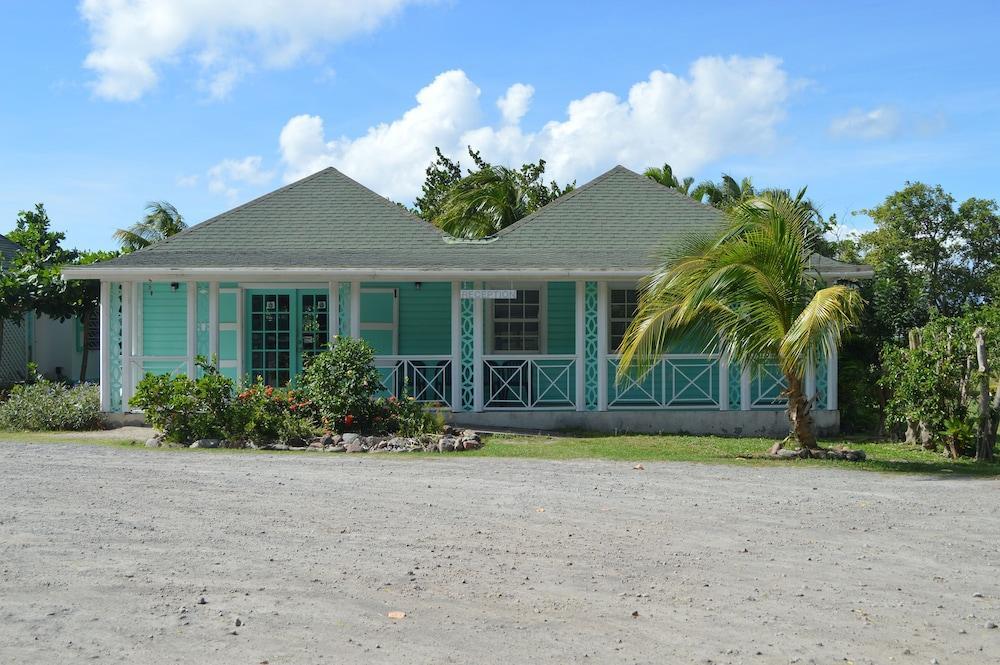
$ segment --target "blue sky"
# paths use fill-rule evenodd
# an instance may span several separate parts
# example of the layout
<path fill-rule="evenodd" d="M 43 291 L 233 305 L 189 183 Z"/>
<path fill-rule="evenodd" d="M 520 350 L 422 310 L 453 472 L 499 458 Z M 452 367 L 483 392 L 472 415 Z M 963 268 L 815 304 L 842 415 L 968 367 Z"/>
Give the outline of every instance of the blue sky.
<path fill-rule="evenodd" d="M 958 197 L 1000 198 L 997 169 L 1000 146 L 1000 78 L 995 48 L 1000 12 L 992 2 L 688 3 L 442 2 L 307 0 L 219 0 L 213 4 L 188 0 L 87 0 L 83 4 L 16 0 L 6 3 L 0 29 L 0 230 L 12 228 L 17 211 L 43 201 L 73 246 L 111 248 L 111 232 L 140 218 L 145 201 L 163 199 L 174 203 L 192 224 L 330 163 L 389 197 L 411 201 L 435 143 L 456 154 L 470 141 L 493 160 L 515 162 L 544 156 L 558 179 L 583 182 L 619 162 L 636 169 L 668 161 L 685 175 L 717 178 L 721 172 L 753 176 L 755 183 L 795 188 L 808 184 L 811 197 L 852 227 L 865 228 L 868 221 L 849 212 L 876 204 L 908 179 L 939 183 Z"/>

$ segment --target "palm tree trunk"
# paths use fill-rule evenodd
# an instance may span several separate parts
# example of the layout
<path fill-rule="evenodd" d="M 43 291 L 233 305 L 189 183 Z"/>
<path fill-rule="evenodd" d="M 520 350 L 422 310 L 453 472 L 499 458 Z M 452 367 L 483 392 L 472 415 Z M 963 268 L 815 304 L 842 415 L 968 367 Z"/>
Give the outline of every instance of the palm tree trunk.
<path fill-rule="evenodd" d="M 799 376 L 786 375 L 788 386 L 787 392 L 788 400 L 788 414 L 791 426 L 790 436 L 794 438 L 802 448 L 811 449 L 818 448 L 811 415 L 811 406 L 808 398 L 804 393 L 802 380 Z"/>

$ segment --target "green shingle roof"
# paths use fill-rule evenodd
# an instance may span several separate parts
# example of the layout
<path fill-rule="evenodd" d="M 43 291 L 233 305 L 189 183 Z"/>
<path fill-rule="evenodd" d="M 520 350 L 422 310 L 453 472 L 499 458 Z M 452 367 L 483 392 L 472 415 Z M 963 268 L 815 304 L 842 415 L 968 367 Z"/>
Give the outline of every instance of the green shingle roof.
<path fill-rule="evenodd" d="M 111 277 L 117 269 L 159 270 L 300 269 L 320 272 L 353 271 L 447 272 L 483 274 L 515 271 L 644 274 L 655 264 L 658 251 L 690 234 L 718 228 L 724 223 L 722 213 L 619 165 L 485 241 L 460 241 L 447 237 L 437 228 L 330 167 L 224 213 L 144 249 L 86 269 L 69 269 L 66 274 L 104 272 Z"/>
<path fill-rule="evenodd" d="M 0 262 L 5 262 L 13 257 L 22 251 L 22 247 L 5 237 L 7 236 L 0 235 Z"/>

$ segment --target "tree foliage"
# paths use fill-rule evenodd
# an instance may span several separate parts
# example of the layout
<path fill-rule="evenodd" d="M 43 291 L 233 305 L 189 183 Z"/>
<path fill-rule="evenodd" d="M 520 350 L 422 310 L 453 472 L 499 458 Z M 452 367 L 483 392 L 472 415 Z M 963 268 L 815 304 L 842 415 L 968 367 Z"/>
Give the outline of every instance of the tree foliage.
<path fill-rule="evenodd" d="M 842 334 L 857 321 L 863 302 L 856 290 L 844 285 L 824 285 L 808 265 L 817 239 L 812 227 L 812 211 L 801 199 L 781 192 L 770 192 L 733 207 L 728 214 L 729 224 L 719 235 L 694 237 L 669 255 L 651 275 L 642 281 L 637 314 L 627 331 L 621 349 L 620 380 L 630 371 L 647 372 L 665 350 L 685 339 L 712 339 L 717 334 L 731 358 L 742 366 L 759 367 L 776 359 L 788 383 L 789 414 L 795 438 L 805 447 L 815 447 L 810 412 L 812 396 L 805 395 L 803 379 L 807 367 L 839 345 Z"/>
<path fill-rule="evenodd" d="M 119 229 L 114 232 L 113 237 L 119 244 L 123 253 L 127 253 L 141 249 L 155 242 L 174 235 L 188 227 L 182 216 L 173 205 L 165 201 L 154 201 L 147 203 L 144 216 L 140 221 L 125 229 Z"/>
<path fill-rule="evenodd" d="M 462 177 L 460 163 L 449 158 L 436 148 L 437 157 L 427 169 L 421 196 L 416 199 L 414 212 L 422 218 L 433 223 L 454 237 L 472 239 L 487 237 L 496 233 L 571 190 L 575 184 L 562 186 L 554 181 L 544 182 L 545 160 L 525 164 L 517 169 L 489 163 L 470 147 L 469 154 L 475 166 Z"/>

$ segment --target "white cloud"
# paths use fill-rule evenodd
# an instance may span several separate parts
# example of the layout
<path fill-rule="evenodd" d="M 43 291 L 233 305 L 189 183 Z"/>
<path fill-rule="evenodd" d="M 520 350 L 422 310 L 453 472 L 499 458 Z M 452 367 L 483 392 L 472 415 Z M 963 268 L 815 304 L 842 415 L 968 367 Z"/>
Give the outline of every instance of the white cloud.
<path fill-rule="evenodd" d="M 516 83 L 509 87 L 504 96 L 497 100 L 497 105 L 501 112 L 505 124 L 514 125 L 518 124 L 527 111 L 534 93 L 534 87 L 523 83 Z"/>
<path fill-rule="evenodd" d="M 236 83 L 258 65 L 271 68 L 289 66 L 320 47 L 345 40 L 355 34 L 372 30 L 411 0 L 202 0 L 82 0 L 79 11 L 89 27 L 92 47 L 85 60 L 85 66 L 96 72 L 95 92 L 102 97 L 115 100 L 135 100 L 156 86 L 160 67 L 191 58 L 201 67 L 200 85 L 215 97 L 227 95 Z"/>
<path fill-rule="evenodd" d="M 262 156 L 248 156 L 242 159 L 225 159 L 207 170 L 208 189 L 213 192 L 224 194 L 233 201 L 239 196 L 239 185 L 247 185 L 253 187 L 258 187 L 268 184 L 273 180 L 275 173 L 262 168 Z"/>
<path fill-rule="evenodd" d="M 882 105 L 867 111 L 860 109 L 854 109 L 843 115 L 835 118 L 831 122 L 829 130 L 833 136 L 868 140 L 888 138 L 897 134 L 901 126 L 901 115 L 895 107 Z"/>
<path fill-rule="evenodd" d="M 199 175 L 195 174 L 191 174 L 189 175 L 184 175 L 180 176 L 175 180 L 178 186 L 187 188 L 194 187 L 197 185 L 200 179 Z"/>
<path fill-rule="evenodd" d="M 375 126 L 359 137 L 326 138 L 323 119 L 314 115 L 302 115 L 291 118 L 281 132 L 280 145 L 286 180 L 294 180 L 331 164 L 391 199 L 410 200 L 419 192 L 426 167 L 433 158 L 435 145 L 451 156 L 464 157 L 466 144 L 475 147 L 489 160 L 514 165 L 544 157 L 548 164 L 546 178 L 582 181 L 619 162 L 636 170 L 667 161 L 680 173 L 692 173 L 711 162 L 728 155 L 758 153 L 771 148 L 793 86 L 776 58 L 707 57 L 696 60 L 685 77 L 657 70 L 631 87 L 625 100 L 610 92 L 597 92 L 569 102 L 565 118 L 549 121 L 536 131 L 525 130 L 521 125 L 535 89 L 522 83 L 511 86 L 497 103 L 502 115 L 498 125 L 481 124 L 480 90 L 460 69 L 442 73 L 416 95 L 416 104 L 395 120 Z"/>

